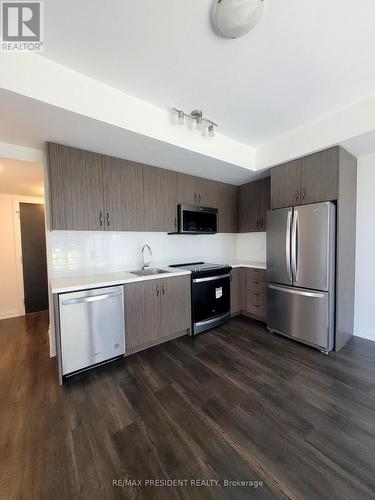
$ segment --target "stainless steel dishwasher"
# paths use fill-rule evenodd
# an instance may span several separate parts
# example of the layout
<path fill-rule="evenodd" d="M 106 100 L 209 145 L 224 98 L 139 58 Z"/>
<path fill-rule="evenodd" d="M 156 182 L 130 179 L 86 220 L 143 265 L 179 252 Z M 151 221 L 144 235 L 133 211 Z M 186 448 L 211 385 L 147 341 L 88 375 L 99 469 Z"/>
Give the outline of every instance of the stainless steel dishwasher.
<path fill-rule="evenodd" d="M 61 349 L 61 361 L 62 375 L 66 376 L 122 355 L 125 353 L 124 295 L 123 286 L 110 287 L 62 294 L 59 295 Z"/>

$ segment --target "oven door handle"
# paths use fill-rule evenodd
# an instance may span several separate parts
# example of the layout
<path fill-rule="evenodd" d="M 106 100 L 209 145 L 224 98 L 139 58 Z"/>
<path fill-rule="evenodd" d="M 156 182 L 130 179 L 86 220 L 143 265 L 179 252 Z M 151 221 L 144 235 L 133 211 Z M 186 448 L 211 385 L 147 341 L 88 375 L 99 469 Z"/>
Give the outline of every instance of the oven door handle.
<path fill-rule="evenodd" d="M 193 279 L 193 283 L 198 283 L 212 281 L 230 277 L 230 273 L 228 274 L 222 275 L 209 277 L 203 278 L 197 278 Z"/>

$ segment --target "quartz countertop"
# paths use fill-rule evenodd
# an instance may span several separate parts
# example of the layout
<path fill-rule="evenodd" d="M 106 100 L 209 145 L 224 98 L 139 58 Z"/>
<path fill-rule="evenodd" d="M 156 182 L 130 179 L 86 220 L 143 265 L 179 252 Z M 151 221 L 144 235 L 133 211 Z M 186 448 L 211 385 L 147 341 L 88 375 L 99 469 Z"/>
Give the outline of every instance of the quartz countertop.
<path fill-rule="evenodd" d="M 166 266 L 154 266 L 165 272 L 146 276 L 138 276 L 129 271 L 124 271 L 91 275 L 63 277 L 61 278 L 51 278 L 50 284 L 52 294 L 71 292 L 81 290 L 111 286 L 156 279 L 173 277 L 187 275 L 191 275 L 190 271 L 178 268 L 173 268 Z M 220 264 L 227 264 L 234 268 L 247 267 L 247 268 L 266 269 L 266 263 L 260 262 L 241 260 L 229 260 L 224 262 L 220 262 Z"/>
<path fill-rule="evenodd" d="M 166 267 L 158 267 L 157 268 L 166 272 L 145 276 L 138 276 L 129 271 L 125 271 L 82 276 L 75 276 L 60 278 L 54 278 L 50 280 L 51 291 L 53 294 L 62 293 L 101 287 L 113 286 L 130 283 L 150 280 L 162 278 L 167 278 L 186 275 L 191 275 L 190 271 Z"/>
<path fill-rule="evenodd" d="M 229 264 L 232 268 L 237 268 L 242 267 L 251 268 L 262 269 L 266 270 L 266 263 L 264 262 L 255 261 L 237 260 L 229 260 L 229 261 L 225 263 Z"/>

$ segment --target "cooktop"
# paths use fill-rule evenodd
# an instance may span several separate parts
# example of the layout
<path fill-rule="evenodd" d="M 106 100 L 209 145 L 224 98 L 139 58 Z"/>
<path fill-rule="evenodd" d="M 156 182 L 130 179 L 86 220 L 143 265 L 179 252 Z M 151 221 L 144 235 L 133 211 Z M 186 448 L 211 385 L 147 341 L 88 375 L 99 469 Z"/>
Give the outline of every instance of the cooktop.
<path fill-rule="evenodd" d="M 198 272 L 212 270 L 227 268 L 231 267 L 230 266 L 225 264 L 217 264 L 201 262 L 195 262 L 191 263 L 187 263 L 170 265 L 169 267 L 178 268 L 182 268 L 188 270 L 192 272 Z"/>

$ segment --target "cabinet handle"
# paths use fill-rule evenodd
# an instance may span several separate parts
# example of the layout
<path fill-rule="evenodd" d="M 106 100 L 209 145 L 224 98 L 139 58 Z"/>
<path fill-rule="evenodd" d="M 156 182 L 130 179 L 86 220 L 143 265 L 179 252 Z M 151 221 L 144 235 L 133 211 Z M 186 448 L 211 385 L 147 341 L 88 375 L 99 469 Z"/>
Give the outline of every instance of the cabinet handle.
<path fill-rule="evenodd" d="M 160 292 L 159 286 L 157 286 L 156 289 L 156 295 L 159 296 Z"/>
<path fill-rule="evenodd" d="M 198 202 L 197 195 L 197 193 L 194 193 L 194 201 L 197 202 Z"/>
<path fill-rule="evenodd" d="M 176 230 L 177 228 L 177 217 L 175 217 L 174 220 L 174 226 Z"/>
<path fill-rule="evenodd" d="M 296 191 L 296 195 L 295 198 L 297 202 L 299 199 L 299 189 L 297 189 Z"/>
<path fill-rule="evenodd" d="M 164 284 L 162 287 L 162 295 L 164 296 L 166 291 L 164 287 Z"/>
<path fill-rule="evenodd" d="M 305 197 L 305 188 L 302 188 L 302 198 L 304 201 Z"/>
<path fill-rule="evenodd" d="M 99 217 L 99 221 L 101 228 L 103 225 L 103 215 L 101 211 Z"/>
<path fill-rule="evenodd" d="M 109 212 L 107 212 L 106 215 L 107 226 L 109 227 L 110 225 L 110 219 Z"/>

